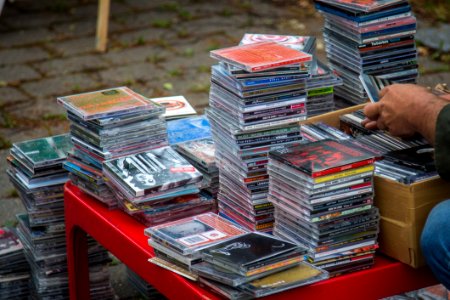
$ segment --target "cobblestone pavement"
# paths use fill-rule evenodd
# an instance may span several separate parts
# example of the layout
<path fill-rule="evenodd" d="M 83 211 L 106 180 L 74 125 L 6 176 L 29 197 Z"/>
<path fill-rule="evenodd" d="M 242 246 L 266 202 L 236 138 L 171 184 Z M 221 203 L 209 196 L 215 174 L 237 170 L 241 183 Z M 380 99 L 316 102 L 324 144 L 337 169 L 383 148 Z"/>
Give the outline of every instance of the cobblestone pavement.
<path fill-rule="evenodd" d="M 67 132 L 68 127 L 63 108 L 56 103 L 57 96 L 117 86 L 126 85 L 148 97 L 184 95 L 201 114 L 208 103 L 210 67 L 214 61 L 209 58 L 209 50 L 237 44 L 245 32 L 303 35 L 315 35 L 318 39 L 318 54 L 321 59 L 325 58 L 321 33 L 323 20 L 314 10 L 310 1 L 275 1 L 263 0 L 241 1 L 236 0 L 218 1 L 189 0 L 175 1 L 149 0 L 112 0 L 109 27 L 109 40 L 107 53 L 98 53 L 94 50 L 97 9 L 98 2 L 94 0 L 7 0 L 0 19 L 0 225 L 14 220 L 14 215 L 24 209 L 5 173 L 6 165 L 5 159 L 11 144 L 15 142 Z M 433 85 L 439 82 L 450 82 L 449 66 L 421 56 L 421 84 Z"/>

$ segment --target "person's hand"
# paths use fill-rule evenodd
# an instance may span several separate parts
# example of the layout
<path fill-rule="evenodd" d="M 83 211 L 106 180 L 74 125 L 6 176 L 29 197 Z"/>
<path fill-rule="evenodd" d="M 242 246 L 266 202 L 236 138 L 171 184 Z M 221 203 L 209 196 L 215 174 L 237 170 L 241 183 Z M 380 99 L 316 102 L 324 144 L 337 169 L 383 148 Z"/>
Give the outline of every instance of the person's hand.
<path fill-rule="evenodd" d="M 372 103 L 365 106 L 364 111 L 367 119 L 363 121 L 363 125 L 367 128 L 372 129 L 376 128 L 388 131 L 391 135 L 403 137 L 409 137 L 418 132 L 424 136 L 430 143 L 434 143 L 435 124 L 439 111 L 449 102 L 434 95 L 425 88 L 412 84 L 394 84 L 383 89 L 380 93 L 380 101 L 376 103 Z"/>

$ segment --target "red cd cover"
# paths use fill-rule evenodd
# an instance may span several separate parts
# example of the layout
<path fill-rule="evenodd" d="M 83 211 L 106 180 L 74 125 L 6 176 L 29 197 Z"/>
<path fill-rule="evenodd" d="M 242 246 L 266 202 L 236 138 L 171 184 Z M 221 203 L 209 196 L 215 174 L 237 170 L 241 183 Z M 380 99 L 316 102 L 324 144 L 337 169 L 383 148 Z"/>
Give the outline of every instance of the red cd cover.
<path fill-rule="evenodd" d="M 304 63 L 312 60 L 312 56 L 304 52 L 292 49 L 274 42 L 262 42 L 258 43 L 250 44 L 214 50 L 210 52 L 211 57 L 219 60 L 224 61 L 243 69 L 249 72 L 253 72 L 271 69 L 286 65 Z"/>

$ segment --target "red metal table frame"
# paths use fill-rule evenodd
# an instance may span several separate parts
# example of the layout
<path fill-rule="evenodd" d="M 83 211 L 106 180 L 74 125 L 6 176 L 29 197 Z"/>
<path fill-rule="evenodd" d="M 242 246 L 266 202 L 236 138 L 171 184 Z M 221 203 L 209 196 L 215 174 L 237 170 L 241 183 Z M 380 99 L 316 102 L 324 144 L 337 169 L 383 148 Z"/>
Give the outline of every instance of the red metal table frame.
<path fill-rule="evenodd" d="M 197 284 L 174 273 L 161 268 L 148 262 L 148 258 L 153 257 L 154 252 L 147 242 L 147 238 L 143 233 L 145 226 L 119 210 L 109 210 L 100 203 L 83 193 L 75 186 L 68 182 L 65 187 L 65 215 L 70 295 L 70 299 L 89 299 L 89 281 L 87 255 L 87 243 L 86 234 L 90 235 L 136 273 L 170 299 L 219 299 L 215 295 L 201 288 Z M 428 268 L 414 269 L 402 263 L 377 254 L 375 266 L 370 269 L 349 274 L 323 281 L 309 286 L 301 287 L 267 297 L 267 299 L 362 299 L 378 299 L 432 285 L 437 283 Z"/>

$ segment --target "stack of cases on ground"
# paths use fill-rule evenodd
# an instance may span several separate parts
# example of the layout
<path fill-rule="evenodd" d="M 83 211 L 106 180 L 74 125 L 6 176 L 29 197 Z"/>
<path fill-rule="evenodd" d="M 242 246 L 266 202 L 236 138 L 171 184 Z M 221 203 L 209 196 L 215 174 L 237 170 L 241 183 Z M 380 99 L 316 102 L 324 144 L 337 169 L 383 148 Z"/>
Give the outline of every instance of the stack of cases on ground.
<path fill-rule="evenodd" d="M 298 142 L 302 139 L 297 122 L 306 118 L 307 82 L 313 78 L 311 74 L 315 64 L 312 55 L 305 52 L 314 52 L 315 38 L 305 37 L 285 37 L 286 46 L 296 45 L 293 49 L 273 41 L 284 37 L 267 35 L 247 35 L 240 46 L 212 51 L 211 56 L 219 60 L 219 64 L 212 67 L 212 81 L 210 93 L 210 107 L 207 112 L 216 146 L 216 163 L 219 169 L 220 186 L 218 197 L 220 214 L 251 230 L 271 232 L 273 224 L 273 206 L 267 199 L 268 181 L 267 169 L 268 151 Z M 292 55 L 295 59 L 275 63 L 275 68 L 263 69 L 270 64 L 257 52 L 270 53 Z M 255 54 L 252 62 L 247 64 L 245 55 Z M 259 65 L 252 69 L 252 63 Z M 255 44 L 260 39 L 264 41 Z M 238 57 L 242 52 L 244 56 Z"/>
<path fill-rule="evenodd" d="M 162 295 L 162 294 L 151 285 L 149 284 L 142 278 L 130 269 L 131 268 L 126 267 L 126 272 L 128 281 L 140 294 L 143 298 L 143 299 L 150 300 L 163 300 L 167 298 Z"/>
<path fill-rule="evenodd" d="M 64 216 L 64 208 L 63 187 L 68 178 L 67 171 L 62 167 L 66 159 L 67 152 L 73 147 L 68 134 L 21 142 L 13 144 L 8 161 L 10 167 L 7 171 L 11 181 L 16 188 L 29 214 L 21 214 L 17 216 L 18 222 L 17 233 L 24 247 L 24 252 L 31 269 L 31 299 L 68 299 L 68 281 Z M 91 296 L 100 299 L 113 299 L 113 292 L 109 282 L 109 273 L 105 264 L 110 261 L 107 251 L 91 239 L 89 251 L 91 283 Z"/>
<path fill-rule="evenodd" d="M 15 229 L 6 227 L 0 227 L 0 299 L 28 299 L 30 287 L 29 289 L 30 270 L 29 265 L 24 255 L 23 246 L 18 237 L 15 231 Z"/>
<path fill-rule="evenodd" d="M 116 158 L 133 153 L 167 145 L 166 122 L 162 116 L 165 111 L 164 107 L 154 103 L 126 87 L 118 87 L 109 89 L 67 96 L 58 98 L 58 102 L 66 108 L 68 118 L 70 122 L 70 133 L 74 146 L 64 166 L 70 173 L 70 180 L 82 190 L 111 208 L 117 207 L 117 201 L 111 191 L 106 184 L 102 171 L 102 164 L 105 160 Z"/>
<path fill-rule="evenodd" d="M 378 1 L 367 3 L 351 3 L 347 1 L 333 0 L 315 0 L 316 8 L 325 16 L 324 40 L 325 38 L 327 56 L 331 67 L 343 80 L 343 86 L 335 89 L 336 95 L 352 103 L 364 103 L 367 99 L 367 95 L 362 84 L 359 79 L 360 74 L 367 74 L 398 83 L 415 83 L 418 75 L 417 52 L 414 37 L 416 30 L 416 18 L 412 15 L 411 8 L 406 0 L 384 1 Z"/>
<path fill-rule="evenodd" d="M 215 202 L 211 195 L 200 193 L 199 184 L 203 178 L 202 174 L 184 158 L 170 146 L 165 146 L 143 152 L 105 161 L 103 167 L 103 172 L 107 180 L 108 185 L 116 196 L 120 208 L 147 226 L 151 226 L 189 216 L 215 210 Z"/>
<path fill-rule="evenodd" d="M 308 249 L 308 261 L 328 271 L 333 276 L 370 267 L 374 262 L 374 252 L 378 246 L 377 242 L 379 217 L 378 210 L 373 205 L 373 184 L 374 156 L 359 148 L 352 140 L 340 141 L 326 139 L 270 152 L 269 171 L 270 178 L 269 199 L 275 207 L 275 220 L 274 235 L 296 242 Z"/>

